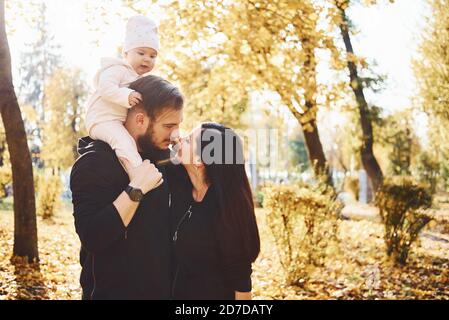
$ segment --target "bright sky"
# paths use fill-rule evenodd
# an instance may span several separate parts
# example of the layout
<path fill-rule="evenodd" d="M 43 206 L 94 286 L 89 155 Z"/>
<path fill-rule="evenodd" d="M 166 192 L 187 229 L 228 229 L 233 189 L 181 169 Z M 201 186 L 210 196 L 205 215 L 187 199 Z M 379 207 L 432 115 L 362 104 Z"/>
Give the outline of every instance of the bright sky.
<path fill-rule="evenodd" d="M 416 56 L 416 50 L 428 10 L 425 0 L 396 0 L 394 4 L 387 3 L 367 8 L 360 6 L 353 7 L 349 12 L 350 17 L 361 33 L 352 38 L 355 52 L 377 62 L 378 66 L 375 70 L 387 75 L 386 90 L 378 94 L 369 96 L 369 100 L 380 106 L 390 109 L 401 108 L 410 105 L 412 96 L 416 90 L 411 63 L 412 57 Z M 61 46 L 61 53 L 68 66 L 78 66 L 85 72 L 89 80 L 93 77 L 102 56 L 114 55 L 117 47 L 122 42 L 125 23 L 121 18 L 112 18 L 111 24 L 100 26 L 102 33 L 92 33 L 89 28 L 85 9 L 89 0 L 45 0 L 48 6 L 50 29 Z M 20 62 L 18 57 L 25 44 L 33 41 L 34 32 L 19 22 L 15 25 L 17 30 L 9 39 L 13 58 L 13 69 L 17 79 L 17 67 Z M 158 14 L 156 10 L 152 17 L 158 20 Z M 99 41 L 99 47 L 93 45 L 94 41 Z"/>
<path fill-rule="evenodd" d="M 350 17 L 361 32 L 355 37 L 354 46 L 355 53 L 375 60 L 378 64 L 377 70 L 388 77 L 385 91 L 369 98 L 374 99 L 379 106 L 390 108 L 399 108 L 409 106 L 411 97 L 415 94 L 416 89 L 412 67 L 412 58 L 417 57 L 417 51 L 425 21 L 425 16 L 429 16 L 429 10 L 426 0 L 396 0 L 394 4 L 386 3 L 369 8 L 355 7 L 349 13 Z"/>
<path fill-rule="evenodd" d="M 88 5 L 93 3 L 93 0 L 44 0 L 47 5 L 49 29 L 51 33 L 55 38 L 55 42 L 61 46 L 61 55 L 67 67 L 77 67 L 81 68 L 91 81 L 99 65 L 101 57 L 110 56 L 116 56 L 117 48 L 122 44 L 127 19 L 116 16 L 108 16 L 109 24 L 99 24 L 101 19 L 96 19 L 91 13 L 89 19 L 86 9 Z M 15 33 L 9 37 L 10 47 L 13 59 L 13 72 L 17 71 L 17 67 L 19 63 L 20 52 L 25 48 L 27 43 L 35 41 L 36 33 L 29 27 L 22 20 L 18 21 Z M 119 0 L 114 0 L 110 2 L 115 8 L 119 8 Z M 148 15 L 158 22 L 158 14 L 149 15 Z M 124 15 L 132 15 L 128 12 L 123 12 Z M 153 6 L 156 10 L 160 10 L 157 6 Z M 100 31 L 93 31 L 96 27 Z"/>

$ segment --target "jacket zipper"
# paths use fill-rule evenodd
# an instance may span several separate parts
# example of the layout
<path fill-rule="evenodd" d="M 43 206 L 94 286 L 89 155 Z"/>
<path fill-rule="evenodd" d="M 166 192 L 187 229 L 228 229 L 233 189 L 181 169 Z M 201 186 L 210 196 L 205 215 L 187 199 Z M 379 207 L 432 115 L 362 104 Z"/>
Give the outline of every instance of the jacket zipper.
<path fill-rule="evenodd" d="M 188 219 L 190 219 L 192 212 L 191 210 L 192 206 L 191 204 L 179 222 L 177 226 L 174 234 L 172 239 L 175 243 L 177 240 L 178 236 L 178 232 L 181 226 L 188 216 Z"/>
<path fill-rule="evenodd" d="M 178 239 L 178 232 L 181 226 L 184 222 L 187 219 L 185 218 L 190 219 L 192 214 L 191 208 L 192 210 L 192 206 L 191 204 L 183 216 L 180 220 L 177 226 L 174 234 L 172 239 L 174 243 L 176 243 Z M 172 298 L 174 298 L 175 289 L 178 276 L 180 269 L 179 262 L 175 273 L 174 280 L 172 286 Z M 171 198 L 172 197 L 168 198 L 171 199 Z"/>
<path fill-rule="evenodd" d="M 92 273 L 94 284 L 92 291 L 90 295 L 90 300 L 93 300 L 93 296 L 96 288 L 96 283 L 94 267 L 94 256 L 92 256 Z"/>
<path fill-rule="evenodd" d="M 171 295 L 172 299 L 174 298 L 175 288 L 179 272 L 180 268 L 178 264 L 174 278 L 174 280 L 172 286 L 172 290 Z"/>

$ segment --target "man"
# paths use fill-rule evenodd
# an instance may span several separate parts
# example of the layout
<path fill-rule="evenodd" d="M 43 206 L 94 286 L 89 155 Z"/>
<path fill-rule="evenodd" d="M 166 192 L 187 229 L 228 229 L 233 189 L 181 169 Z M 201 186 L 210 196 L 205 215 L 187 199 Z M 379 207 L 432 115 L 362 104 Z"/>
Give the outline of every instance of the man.
<path fill-rule="evenodd" d="M 146 76 L 132 83 L 130 88 L 141 93 L 143 98 L 141 103 L 129 110 L 124 126 L 136 142 L 140 154 L 145 161 L 139 167 L 132 167 L 125 159 L 121 162 L 107 143 L 87 137 L 80 139 L 78 149 L 80 155 L 72 169 L 70 183 L 74 213 L 76 231 L 81 241 L 80 259 L 82 270 L 80 280 L 83 292 L 83 299 L 169 299 L 172 267 L 170 246 L 169 195 L 167 186 L 162 177 L 164 173 L 163 169 L 158 170 L 152 163 L 169 154 L 168 147 L 174 134 L 182 121 L 183 98 L 178 89 L 168 82 L 156 76 Z"/>

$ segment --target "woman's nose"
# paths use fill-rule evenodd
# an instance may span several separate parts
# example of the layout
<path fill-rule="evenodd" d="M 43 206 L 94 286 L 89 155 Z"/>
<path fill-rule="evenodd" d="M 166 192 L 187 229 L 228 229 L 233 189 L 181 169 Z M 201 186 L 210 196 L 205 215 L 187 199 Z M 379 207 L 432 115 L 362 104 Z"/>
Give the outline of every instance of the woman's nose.
<path fill-rule="evenodd" d="M 181 143 L 182 142 L 180 137 L 176 137 L 172 139 L 173 143 L 176 145 Z"/>

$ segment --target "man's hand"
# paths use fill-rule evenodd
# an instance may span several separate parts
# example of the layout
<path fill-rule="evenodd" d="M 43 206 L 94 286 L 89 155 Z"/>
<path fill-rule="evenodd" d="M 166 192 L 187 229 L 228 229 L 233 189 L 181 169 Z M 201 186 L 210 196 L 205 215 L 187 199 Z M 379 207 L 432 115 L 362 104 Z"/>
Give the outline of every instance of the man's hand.
<path fill-rule="evenodd" d="M 160 186 L 163 182 L 162 175 L 156 167 L 148 160 L 144 160 L 140 166 L 133 167 L 128 160 L 124 158 L 120 158 L 120 162 L 121 161 L 129 177 L 130 181 L 130 186 L 132 187 L 141 189 L 144 194 Z"/>
<path fill-rule="evenodd" d="M 135 91 L 134 91 L 132 92 L 131 92 L 128 98 L 130 106 L 132 106 L 133 107 L 141 102 L 143 98 L 141 94 L 139 92 Z"/>

